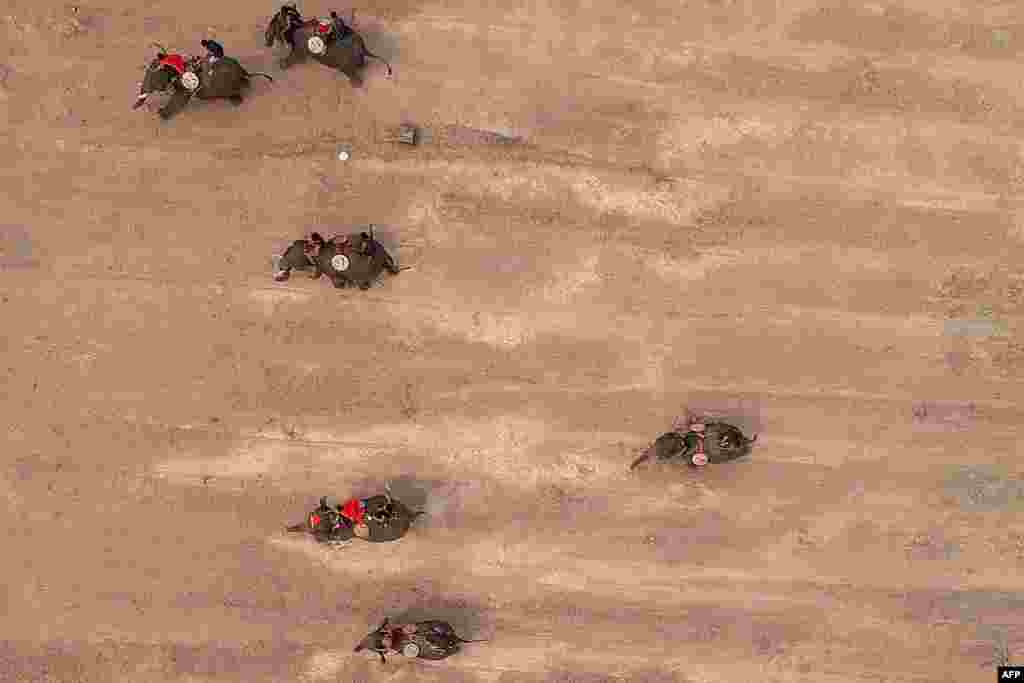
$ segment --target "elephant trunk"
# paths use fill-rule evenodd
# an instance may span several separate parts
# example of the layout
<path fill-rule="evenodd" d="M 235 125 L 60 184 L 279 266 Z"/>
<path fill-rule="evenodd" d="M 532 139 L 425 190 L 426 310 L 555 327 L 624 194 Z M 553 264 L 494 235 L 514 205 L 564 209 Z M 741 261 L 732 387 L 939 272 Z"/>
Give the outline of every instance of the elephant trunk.
<path fill-rule="evenodd" d="M 642 463 L 647 460 L 654 455 L 655 451 L 654 446 L 651 446 L 642 453 L 639 457 L 634 460 L 630 466 L 630 470 L 634 469 Z"/>
<path fill-rule="evenodd" d="M 149 93 L 140 93 L 132 107 L 133 110 L 135 110 L 142 106 L 145 102 L 149 95 Z"/>

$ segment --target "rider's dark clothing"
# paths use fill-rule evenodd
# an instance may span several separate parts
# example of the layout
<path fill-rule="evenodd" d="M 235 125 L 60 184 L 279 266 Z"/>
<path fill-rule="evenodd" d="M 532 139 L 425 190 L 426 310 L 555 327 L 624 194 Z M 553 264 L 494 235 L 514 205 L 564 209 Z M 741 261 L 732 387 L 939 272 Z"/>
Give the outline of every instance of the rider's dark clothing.
<path fill-rule="evenodd" d="M 209 54 L 211 62 L 223 58 L 225 53 L 222 45 L 216 41 L 209 39 L 205 39 L 201 41 L 201 45 L 206 49 Z"/>
<path fill-rule="evenodd" d="M 294 47 L 294 34 L 297 29 L 302 26 L 303 21 L 301 16 L 297 9 L 291 6 L 282 6 L 281 13 L 288 21 L 288 26 L 285 30 L 283 36 L 286 42 Z"/>
<path fill-rule="evenodd" d="M 335 34 L 334 36 L 336 40 L 340 40 L 354 32 L 335 11 L 331 11 L 330 15 L 334 29 Z"/>

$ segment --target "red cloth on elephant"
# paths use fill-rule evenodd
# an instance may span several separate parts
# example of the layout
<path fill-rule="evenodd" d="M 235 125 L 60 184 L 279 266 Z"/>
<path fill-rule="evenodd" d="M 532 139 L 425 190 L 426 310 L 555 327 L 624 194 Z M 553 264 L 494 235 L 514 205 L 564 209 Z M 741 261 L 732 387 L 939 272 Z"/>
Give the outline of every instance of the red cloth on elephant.
<path fill-rule="evenodd" d="M 160 66 L 169 66 L 175 70 L 179 75 L 184 73 L 186 69 L 185 58 L 179 54 L 170 54 L 160 60 Z"/>
<path fill-rule="evenodd" d="M 363 524 L 365 517 L 365 506 L 361 500 L 357 499 L 353 499 L 346 502 L 342 507 L 341 514 L 352 521 L 357 524 Z"/>

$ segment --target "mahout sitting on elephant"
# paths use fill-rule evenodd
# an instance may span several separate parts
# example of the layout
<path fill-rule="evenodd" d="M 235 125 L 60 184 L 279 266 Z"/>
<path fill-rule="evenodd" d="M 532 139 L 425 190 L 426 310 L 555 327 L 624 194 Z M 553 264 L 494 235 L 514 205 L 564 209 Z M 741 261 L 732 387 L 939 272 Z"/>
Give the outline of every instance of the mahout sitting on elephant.
<path fill-rule="evenodd" d="M 653 456 L 658 461 L 683 460 L 691 467 L 699 468 L 711 464 L 718 464 L 736 459 L 750 453 L 758 435 L 748 439 L 738 427 L 722 421 L 693 421 L 685 432 L 675 431 L 668 432 L 658 437 L 653 445 L 631 464 L 631 469 Z"/>
<path fill-rule="evenodd" d="M 238 61 L 230 57 L 222 57 L 213 62 L 197 56 L 187 58 L 178 53 L 171 53 L 157 44 L 159 51 L 145 68 L 145 73 L 133 109 L 140 108 L 153 93 L 170 93 L 170 99 L 159 110 L 160 117 L 166 120 L 180 112 L 194 97 L 205 100 L 218 99 L 227 99 L 237 106 L 243 102 L 243 94 L 251 85 L 250 77 L 261 76 L 273 81 L 269 74 L 248 72 Z"/>
<path fill-rule="evenodd" d="M 356 286 L 363 290 L 369 289 L 376 280 L 385 272 L 395 276 L 402 271 L 381 243 L 375 239 L 373 232 L 374 225 L 370 225 L 367 231 L 345 235 L 337 235 L 321 246 L 317 252 L 317 260 L 320 271 L 327 274 L 336 288 Z"/>
<path fill-rule="evenodd" d="M 319 233 L 313 232 L 309 240 L 295 240 L 280 257 L 275 257 L 276 271 L 274 277 L 276 281 L 282 282 L 288 279 L 292 270 L 308 271 L 313 280 L 325 273 L 336 288 L 355 286 L 363 290 L 369 289 L 385 272 L 395 276 L 402 271 L 383 245 L 374 238 L 374 226 L 370 225 L 367 231 L 345 235 L 337 235 L 325 241 Z"/>
<path fill-rule="evenodd" d="M 367 56 L 385 63 L 388 76 L 392 76 L 392 68 L 387 61 L 369 51 L 362 36 L 347 25 L 332 11 L 330 20 L 322 20 L 315 17 L 304 19 L 294 4 L 284 4 L 270 20 L 265 31 L 265 44 L 269 49 L 279 42 L 289 46 L 289 54 L 278 62 L 281 68 L 286 69 L 310 57 L 324 65 L 344 73 L 357 88 L 364 82 L 359 70 L 366 66 Z"/>
<path fill-rule="evenodd" d="M 404 624 L 391 624 L 386 617 L 382 625 L 366 636 L 355 648 L 355 652 L 367 650 L 377 653 L 380 657 L 382 663 L 386 663 L 386 654 L 400 654 L 407 657 L 435 660 L 445 659 L 459 651 L 463 643 L 488 642 L 481 640 L 466 640 L 458 636 L 450 623 L 440 620 L 428 620 Z"/>
<path fill-rule="evenodd" d="M 391 495 L 387 488 L 385 494 L 362 499 L 354 498 L 335 506 L 328 505 L 327 497 L 322 497 L 318 507 L 309 514 L 305 522 L 288 527 L 287 531 L 295 533 L 309 533 L 319 542 L 333 545 L 346 543 L 356 538 L 371 542 L 388 542 L 397 540 L 406 535 L 415 519 L 425 512 L 414 512 Z"/>

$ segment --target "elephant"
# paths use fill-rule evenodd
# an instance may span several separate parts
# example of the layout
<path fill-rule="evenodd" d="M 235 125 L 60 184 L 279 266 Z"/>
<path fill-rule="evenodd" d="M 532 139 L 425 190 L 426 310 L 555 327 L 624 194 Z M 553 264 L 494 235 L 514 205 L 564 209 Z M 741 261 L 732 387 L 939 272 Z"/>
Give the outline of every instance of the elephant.
<path fill-rule="evenodd" d="M 439 620 L 427 620 L 410 624 L 390 626 L 388 618 L 374 631 L 366 636 L 354 649 L 356 653 L 366 650 L 378 653 L 382 663 L 386 663 L 385 654 L 399 653 L 406 657 L 439 660 L 445 659 L 459 651 L 463 643 L 488 642 L 483 640 L 466 640 L 458 636 L 453 628 L 448 622 Z"/>
<path fill-rule="evenodd" d="M 320 247 L 315 256 L 316 270 L 311 277 L 318 277 L 318 272 L 326 273 L 336 288 L 356 286 L 363 290 L 369 289 L 385 270 L 392 275 L 396 275 L 404 269 L 399 268 L 383 246 L 373 237 L 373 226 L 369 225 L 369 232 L 354 233 L 349 235 L 336 235 Z"/>
<path fill-rule="evenodd" d="M 287 527 L 287 531 L 293 533 L 310 533 L 318 542 L 330 545 L 343 545 L 355 538 L 375 543 L 389 542 L 398 540 L 406 535 L 415 519 L 426 512 L 412 510 L 386 492 L 366 499 L 352 499 L 345 504 L 334 507 L 328 505 L 326 497 L 322 497 L 318 507 L 308 515 L 305 522 Z M 353 516 L 353 510 L 359 511 Z"/>
<path fill-rule="evenodd" d="M 757 435 L 747 439 L 739 428 L 722 421 L 709 421 L 704 423 L 693 423 L 685 433 L 673 431 L 663 434 L 656 439 L 655 443 L 630 465 L 630 470 L 635 469 L 639 464 L 653 456 L 660 462 L 682 457 L 690 467 L 700 468 L 708 464 L 719 464 L 745 456 L 751 452 L 753 443 L 757 440 Z"/>
<path fill-rule="evenodd" d="M 322 34 L 320 27 L 330 25 L 316 18 L 302 19 L 294 5 L 284 5 L 270 20 L 265 31 L 265 46 L 271 48 L 278 42 L 289 45 L 290 53 L 279 61 L 280 68 L 286 69 L 299 62 L 311 57 L 321 64 L 344 73 L 355 87 L 361 87 L 364 81 L 358 70 L 366 65 L 367 56 L 385 63 L 388 76 L 393 75 L 391 65 L 385 60 L 369 51 L 361 35 L 352 30 L 342 37 L 332 34 Z M 324 53 L 315 53 L 310 50 L 309 42 L 312 37 L 326 43 Z M 325 42 L 321 36 L 330 35 Z"/>
<path fill-rule="evenodd" d="M 137 110 L 152 93 L 171 92 L 170 100 L 158 110 L 160 117 L 166 121 L 184 109 L 193 97 L 201 99 L 229 99 L 236 107 L 242 104 L 244 91 L 250 86 L 250 77 L 261 76 L 272 82 L 273 78 L 269 74 L 248 72 L 237 60 L 229 57 L 222 57 L 212 64 L 199 57 L 184 58 L 177 54 L 168 55 L 161 47 L 161 51 L 147 66 L 138 96 L 132 108 Z"/>

